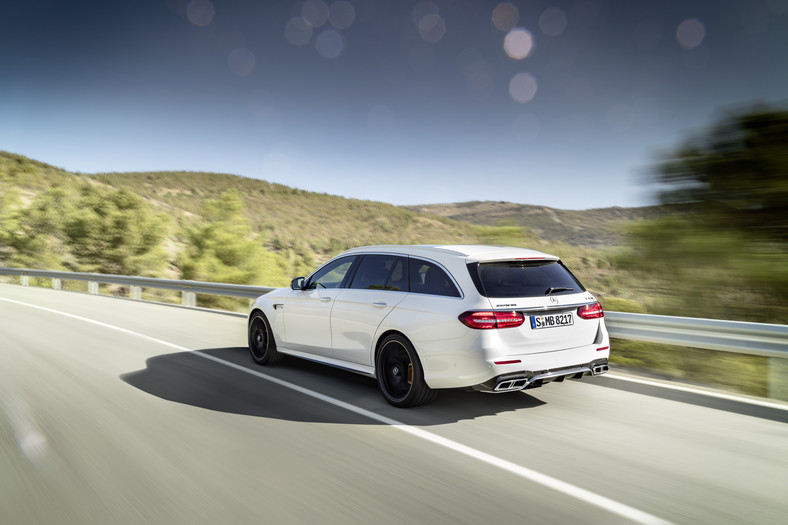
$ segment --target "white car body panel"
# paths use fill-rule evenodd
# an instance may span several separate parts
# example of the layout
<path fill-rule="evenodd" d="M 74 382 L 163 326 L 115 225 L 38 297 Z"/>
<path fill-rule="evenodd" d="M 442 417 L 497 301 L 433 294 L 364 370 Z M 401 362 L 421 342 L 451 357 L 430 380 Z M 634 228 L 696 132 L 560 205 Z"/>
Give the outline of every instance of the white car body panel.
<path fill-rule="evenodd" d="M 331 336 L 330 314 L 336 297 L 341 293 L 341 289 L 317 289 L 301 292 L 294 291 L 285 300 L 283 310 L 284 331 L 280 335 L 283 346 L 297 350 L 311 352 L 318 356 L 332 357 L 330 340 Z"/>
<path fill-rule="evenodd" d="M 381 323 L 408 294 L 403 292 L 372 290 L 344 289 L 335 300 L 331 315 L 331 334 L 332 357 L 347 362 L 372 367 L 374 359 L 374 346 L 375 336 Z"/>

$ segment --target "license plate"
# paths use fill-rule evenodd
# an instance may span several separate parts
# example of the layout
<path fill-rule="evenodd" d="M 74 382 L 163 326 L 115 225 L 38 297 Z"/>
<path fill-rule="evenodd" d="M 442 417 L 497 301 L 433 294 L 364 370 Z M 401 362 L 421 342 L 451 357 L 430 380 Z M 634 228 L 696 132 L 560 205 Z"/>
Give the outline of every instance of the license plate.
<path fill-rule="evenodd" d="M 554 314 L 535 316 L 530 316 L 530 321 L 532 329 L 538 329 L 549 328 L 573 325 L 573 313 L 561 313 L 559 314 Z"/>

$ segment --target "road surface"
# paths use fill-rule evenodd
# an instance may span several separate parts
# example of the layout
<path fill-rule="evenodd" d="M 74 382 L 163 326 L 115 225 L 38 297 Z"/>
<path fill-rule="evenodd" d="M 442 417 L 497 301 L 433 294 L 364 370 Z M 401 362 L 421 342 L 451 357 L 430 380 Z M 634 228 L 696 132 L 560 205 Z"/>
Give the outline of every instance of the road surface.
<path fill-rule="evenodd" d="M 518 393 L 497 395 L 445 390 L 428 406 L 403 410 L 387 406 L 372 379 L 290 358 L 270 368 L 254 365 L 246 350 L 245 319 L 241 316 L 92 295 L 0 284 L 0 523 L 170 523 L 512 524 L 517 523 L 784 523 L 788 512 L 788 412 L 779 406 L 767 407 L 601 377 L 568 381 Z"/>

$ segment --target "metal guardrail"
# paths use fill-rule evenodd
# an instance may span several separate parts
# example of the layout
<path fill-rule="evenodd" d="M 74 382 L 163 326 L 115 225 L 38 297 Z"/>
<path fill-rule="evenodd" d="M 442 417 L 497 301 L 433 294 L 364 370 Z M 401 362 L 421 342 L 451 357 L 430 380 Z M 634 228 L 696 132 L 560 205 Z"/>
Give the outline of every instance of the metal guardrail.
<path fill-rule="evenodd" d="M 88 292 L 94 294 L 98 294 L 98 284 L 116 284 L 130 287 L 130 295 L 132 299 L 141 300 L 141 288 L 154 288 L 180 291 L 182 295 L 182 303 L 186 306 L 196 307 L 196 294 L 216 295 L 254 299 L 275 289 L 271 287 L 259 287 L 244 285 L 183 280 L 175 280 L 106 274 L 84 273 L 11 268 L 0 268 L 0 275 L 15 275 L 20 277 L 21 284 L 27 285 L 30 277 L 52 279 L 52 288 L 61 289 L 63 280 L 88 281 Z"/>
<path fill-rule="evenodd" d="M 767 375 L 765 379 L 768 397 L 788 401 L 788 326 L 780 325 L 696 318 L 664 316 L 616 312 L 605 312 L 606 325 L 611 337 L 615 338 L 707 349 L 743 354 L 767 357 Z"/>
<path fill-rule="evenodd" d="M 616 338 L 708 349 L 769 357 L 788 358 L 788 326 L 781 325 L 697 318 L 664 316 L 616 312 L 605 312 L 606 325 L 611 336 Z"/>
<path fill-rule="evenodd" d="M 611 336 L 617 338 L 709 349 L 774 358 L 788 358 L 788 326 L 758 323 L 613 312 L 605 312 L 606 325 Z M 131 299 L 141 299 L 141 288 L 154 288 L 174 290 L 182 292 L 182 303 L 187 306 L 196 306 L 196 294 L 220 295 L 253 299 L 276 288 L 182 280 L 172 280 L 130 276 L 9 268 L 0 268 L 0 275 L 18 275 L 23 285 L 27 285 L 29 277 L 52 279 L 53 288 L 60 289 L 62 280 L 88 281 L 89 293 L 98 294 L 98 283 L 118 284 L 130 287 Z"/>

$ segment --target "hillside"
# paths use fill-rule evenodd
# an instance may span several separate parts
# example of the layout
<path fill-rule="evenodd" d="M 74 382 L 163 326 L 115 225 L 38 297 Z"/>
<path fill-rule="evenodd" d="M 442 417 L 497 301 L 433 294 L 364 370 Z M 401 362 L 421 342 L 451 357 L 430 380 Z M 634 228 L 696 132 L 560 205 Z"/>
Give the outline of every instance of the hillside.
<path fill-rule="evenodd" d="M 577 211 L 505 202 L 473 202 L 399 207 L 379 202 L 351 199 L 299 190 L 286 186 L 234 175 L 200 172 L 161 172 L 89 174 L 71 173 L 44 163 L 6 152 L 0 152 L 0 183 L 20 190 L 28 203 L 36 195 L 53 187 L 75 187 L 85 183 L 115 188 L 126 188 L 143 197 L 146 201 L 176 219 L 191 220 L 199 216 L 202 203 L 229 190 L 237 190 L 245 203 L 245 212 L 255 231 L 263 235 L 267 247 L 275 251 L 289 249 L 321 259 L 348 247 L 361 244 L 396 243 L 494 242 L 507 227 L 517 226 L 522 228 L 520 241 L 542 239 L 549 244 L 557 243 L 594 248 L 625 245 L 625 226 L 631 222 L 657 217 L 661 211 L 660 207 L 610 208 Z M 494 227 L 485 229 L 468 225 Z"/>
<path fill-rule="evenodd" d="M 170 219 L 166 245 L 171 264 L 170 275 L 178 269 L 172 267 L 177 254 L 184 246 L 184 232 L 188 227 L 201 221 L 205 203 L 228 192 L 235 192 L 243 202 L 243 212 L 261 245 L 270 251 L 298 261 L 297 267 L 313 267 L 347 247 L 367 244 L 492 243 L 504 242 L 522 244 L 535 237 L 526 229 L 513 228 L 480 227 L 433 215 L 409 210 L 384 203 L 351 199 L 299 190 L 282 185 L 233 175 L 201 172 L 164 172 L 88 174 L 74 173 L 12 153 L 0 152 L 0 190 L 6 195 L 17 194 L 18 203 L 5 205 L 24 209 L 45 193 L 56 188 L 74 196 L 85 185 L 112 190 L 126 189 L 141 197 L 155 211 L 166 215 Z"/>
<path fill-rule="evenodd" d="M 278 251 L 290 249 L 301 255 L 311 255 L 319 259 L 324 259 L 346 248 L 361 244 L 394 243 L 474 242 L 477 238 L 472 229 L 455 221 L 403 209 L 384 203 L 351 199 L 299 190 L 278 184 L 226 174 L 175 172 L 152 173 L 119 173 L 91 175 L 91 180 L 117 188 L 128 188 L 157 206 L 171 210 L 185 218 L 200 214 L 200 207 L 206 199 L 216 198 L 228 190 L 236 190 L 244 201 L 246 215 L 256 232 L 261 234 L 268 249 Z"/>
<path fill-rule="evenodd" d="M 616 207 L 584 210 L 565 210 L 507 202 L 473 201 L 472 202 L 410 206 L 406 209 L 418 212 L 431 214 L 473 224 L 494 226 L 505 225 L 516 225 L 527 228 L 539 237 L 549 242 L 560 242 L 575 246 L 598 248 L 626 245 L 625 228 L 634 221 L 650 220 L 664 214 L 664 208 L 656 206 L 629 208 Z"/>

